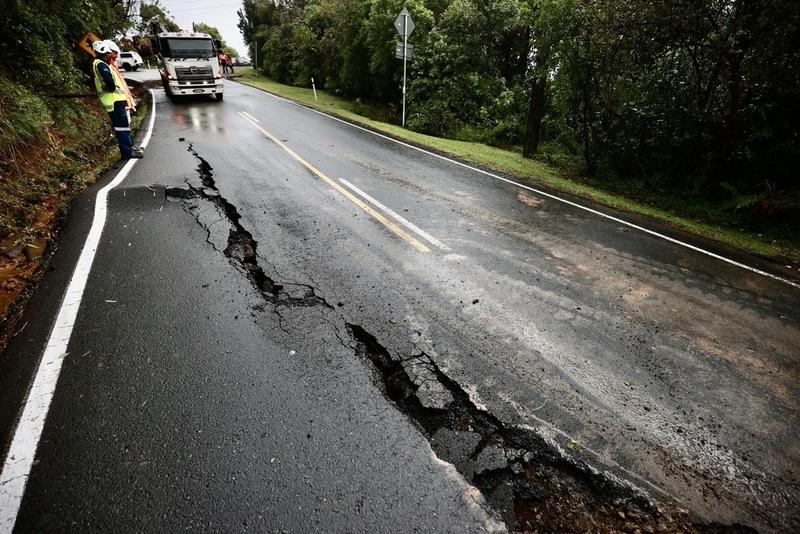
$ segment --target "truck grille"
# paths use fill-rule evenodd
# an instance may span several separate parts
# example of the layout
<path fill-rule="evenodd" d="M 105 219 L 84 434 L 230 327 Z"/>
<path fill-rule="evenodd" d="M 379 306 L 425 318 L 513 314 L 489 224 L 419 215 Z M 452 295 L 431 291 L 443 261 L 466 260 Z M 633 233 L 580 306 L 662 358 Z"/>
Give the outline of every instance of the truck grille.
<path fill-rule="evenodd" d="M 211 66 L 205 66 L 199 67 L 194 66 L 190 67 L 179 67 L 175 68 L 177 80 L 196 80 L 213 78 L 213 72 Z"/>

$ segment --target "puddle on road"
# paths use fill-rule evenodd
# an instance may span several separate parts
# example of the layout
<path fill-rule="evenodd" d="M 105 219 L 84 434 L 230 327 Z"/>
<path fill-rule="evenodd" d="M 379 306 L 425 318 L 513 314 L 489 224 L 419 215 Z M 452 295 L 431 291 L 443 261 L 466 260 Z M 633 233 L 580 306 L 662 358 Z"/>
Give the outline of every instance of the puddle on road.
<path fill-rule="evenodd" d="M 227 134 L 229 129 L 225 127 L 222 114 L 216 108 L 216 102 L 208 102 L 209 106 L 176 107 L 172 114 L 173 121 L 178 125 L 186 129 L 190 129 L 200 131 L 214 131 L 220 133 Z M 201 97 L 186 97 L 196 99 Z"/>

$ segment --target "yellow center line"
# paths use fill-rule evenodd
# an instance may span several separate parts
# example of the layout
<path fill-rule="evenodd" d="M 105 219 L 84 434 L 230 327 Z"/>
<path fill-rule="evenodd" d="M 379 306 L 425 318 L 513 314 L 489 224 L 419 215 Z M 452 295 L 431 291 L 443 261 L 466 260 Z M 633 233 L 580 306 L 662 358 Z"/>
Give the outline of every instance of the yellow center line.
<path fill-rule="evenodd" d="M 324 181 L 334 189 L 343 195 L 378 221 L 398 236 L 406 241 L 422 253 L 429 253 L 430 249 L 377 211 L 347 190 L 296 153 L 290 148 L 258 124 L 243 112 L 238 112 L 242 117 L 249 122 L 265 136 L 277 145 L 286 151 L 296 160 Z"/>

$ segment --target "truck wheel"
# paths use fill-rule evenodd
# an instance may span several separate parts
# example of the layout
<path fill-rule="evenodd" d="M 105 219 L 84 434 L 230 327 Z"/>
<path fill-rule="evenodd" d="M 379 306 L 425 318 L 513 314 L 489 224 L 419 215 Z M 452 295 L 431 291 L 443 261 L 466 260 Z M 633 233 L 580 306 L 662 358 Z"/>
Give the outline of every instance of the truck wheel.
<path fill-rule="evenodd" d="M 170 90 L 168 82 L 163 78 L 162 79 L 162 85 L 167 96 L 170 100 L 174 101 L 175 97 L 171 90 Z"/>
<path fill-rule="evenodd" d="M 132 69 L 130 65 L 127 64 L 122 67 L 127 71 L 131 71 Z"/>
<path fill-rule="evenodd" d="M 224 94 L 222 93 L 216 93 L 215 95 L 215 99 L 218 101 L 222 101 L 224 97 Z"/>

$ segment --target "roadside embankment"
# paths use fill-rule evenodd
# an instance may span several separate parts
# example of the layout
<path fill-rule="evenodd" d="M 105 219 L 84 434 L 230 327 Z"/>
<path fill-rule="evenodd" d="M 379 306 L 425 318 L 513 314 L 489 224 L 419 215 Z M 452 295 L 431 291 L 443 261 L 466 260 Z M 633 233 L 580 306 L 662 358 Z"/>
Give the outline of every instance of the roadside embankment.
<path fill-rule="evenodd" d="M 26 326 L 16 324 L 26 300 L 44 270 L 60 227 L 74 197 L 118 161 L 119 153 L 108 118 L 94 94 L 84 91 L 67 94 L 45 94 L 41 90 L 36 92 L 0 73 L 0 351 L 4 348 L 8 339 Z M 133 118 L 133 129 L 137 129 L 150 107 L 150 96 L 145 86 L 131 86 L 140 103 L 138 112 Z"/>

